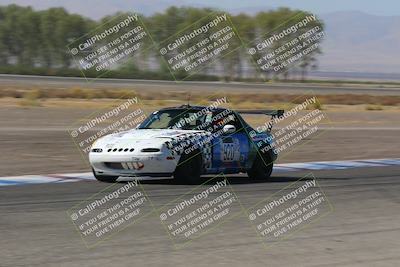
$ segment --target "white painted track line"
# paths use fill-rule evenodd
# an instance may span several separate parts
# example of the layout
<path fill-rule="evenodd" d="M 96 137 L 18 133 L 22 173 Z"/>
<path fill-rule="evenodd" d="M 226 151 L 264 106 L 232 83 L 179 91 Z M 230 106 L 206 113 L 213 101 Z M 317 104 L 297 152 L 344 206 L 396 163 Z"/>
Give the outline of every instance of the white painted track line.
<path fill-rule="evenodd" d="M 273 173 L 300 171 L 331 170 L 341 170 L 353 168 L 375 167 L 396 166 L 400 166 L 400 158 L 388 158 L 384 159 L 369 159 L 357 160 L 335 161 L 325 161 L 313 162 L 295 163 L 275 164 Z M 46 175 L 32 175 L 14 176 L 0 177 L 0 186 L 36 184 L 49 183 L 58 183 L 82 181 L 88 180 L 92 181 L 96 180 L 91 172 L 85 172 L 83 173 L 48 174 Z M 164 178 L 146 177 L 136 177 L 140 180 L 150 180 L 171 179 L 168 177 Z M 127 180 L 128 179 L 120 176 L 119 181 Z"/>

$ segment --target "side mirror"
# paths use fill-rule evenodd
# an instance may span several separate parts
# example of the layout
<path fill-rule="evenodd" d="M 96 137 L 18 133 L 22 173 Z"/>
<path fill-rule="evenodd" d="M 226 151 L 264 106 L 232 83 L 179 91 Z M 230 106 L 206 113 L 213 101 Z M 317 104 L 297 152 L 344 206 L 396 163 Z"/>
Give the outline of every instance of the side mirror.
<path fill-rule="evenodd" d="M 223 132 L 226 134 L 230 134 L 235 132 L 236 131 L 236 127 L 233 125 L 228 125 L 230 124 L 226 125 L 223 127 Z"/>

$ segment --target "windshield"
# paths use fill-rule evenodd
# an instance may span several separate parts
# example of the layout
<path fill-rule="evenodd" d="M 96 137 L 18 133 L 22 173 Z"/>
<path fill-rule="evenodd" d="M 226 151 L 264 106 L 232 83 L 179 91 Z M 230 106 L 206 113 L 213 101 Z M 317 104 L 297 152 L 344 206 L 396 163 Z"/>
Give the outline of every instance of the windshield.
<path fill-rule="evenodd" d="M 171 110 L 167 110 L 157 111 L 153 113 L 144 121 L 139 125 L 138 129 L 175 129 L 194 130 L 212 117 L 212 113 L 197 115 L 198 110 L 176 109 Z"/>

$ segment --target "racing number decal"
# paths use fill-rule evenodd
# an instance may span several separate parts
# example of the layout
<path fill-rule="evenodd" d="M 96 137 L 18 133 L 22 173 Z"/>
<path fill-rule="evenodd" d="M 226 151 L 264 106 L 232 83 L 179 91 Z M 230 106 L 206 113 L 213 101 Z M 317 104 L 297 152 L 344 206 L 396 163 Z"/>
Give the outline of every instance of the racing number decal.
<path fill-rule="evenodd" d="M 224 143 L 223 146 L 223 161 L 233 161 L 234 159 L 234 144 L 232 143 Z"/>
<path fill-rule="evenodd" d="M 240 149 L 239 140 L 236 138 L 228 138 L 223 141 L 222 152 L 222 160 L 223 162 L 227 162 L 238 161 L 240 157 Z"/>

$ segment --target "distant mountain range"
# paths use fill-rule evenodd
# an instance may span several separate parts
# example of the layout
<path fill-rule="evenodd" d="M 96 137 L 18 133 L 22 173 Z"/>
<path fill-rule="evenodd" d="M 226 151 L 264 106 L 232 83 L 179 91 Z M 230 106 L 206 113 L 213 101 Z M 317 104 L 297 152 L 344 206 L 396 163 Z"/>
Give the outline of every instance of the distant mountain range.
<path fill-rule="evenodd" d="M 332 75 L 331 71 L 337 73 L 335 77 L 347 75 L 340 75 L 340 73 L 371 73 L 371 75 L 348 75 L 352 77 L 381 77 L 385 79 L 398 79 L 400 72 L 400 16 L 380 16 L 372 15 L 356 11 L 347 11 L 316 15 L 325 23 L 325 39 L 322 45 L 323 54 L 319 57 L 318 72 L 330 72 L 329 76 Z M 239 10 L 229 10 L 236 14 L 242 12 L 253 14 L 264 9 L 251 7 L 250 8 Z M 384 75 L 374 75 L 378 73 Z M 395 75 L 387 75 L 385 74 L 397 74 Z"/>
<path fill-rule="evenodd" d="M 321 15 L 320 18 L 325 22 L 326 30 L 326 38 L 322 46 L 323 54 L 320 58 L 319 71 L 359 72 L 388 73 L 400 73 L 400 16 L 376 16 L 354 11 L 348 12 L 340 12 Z"/>

